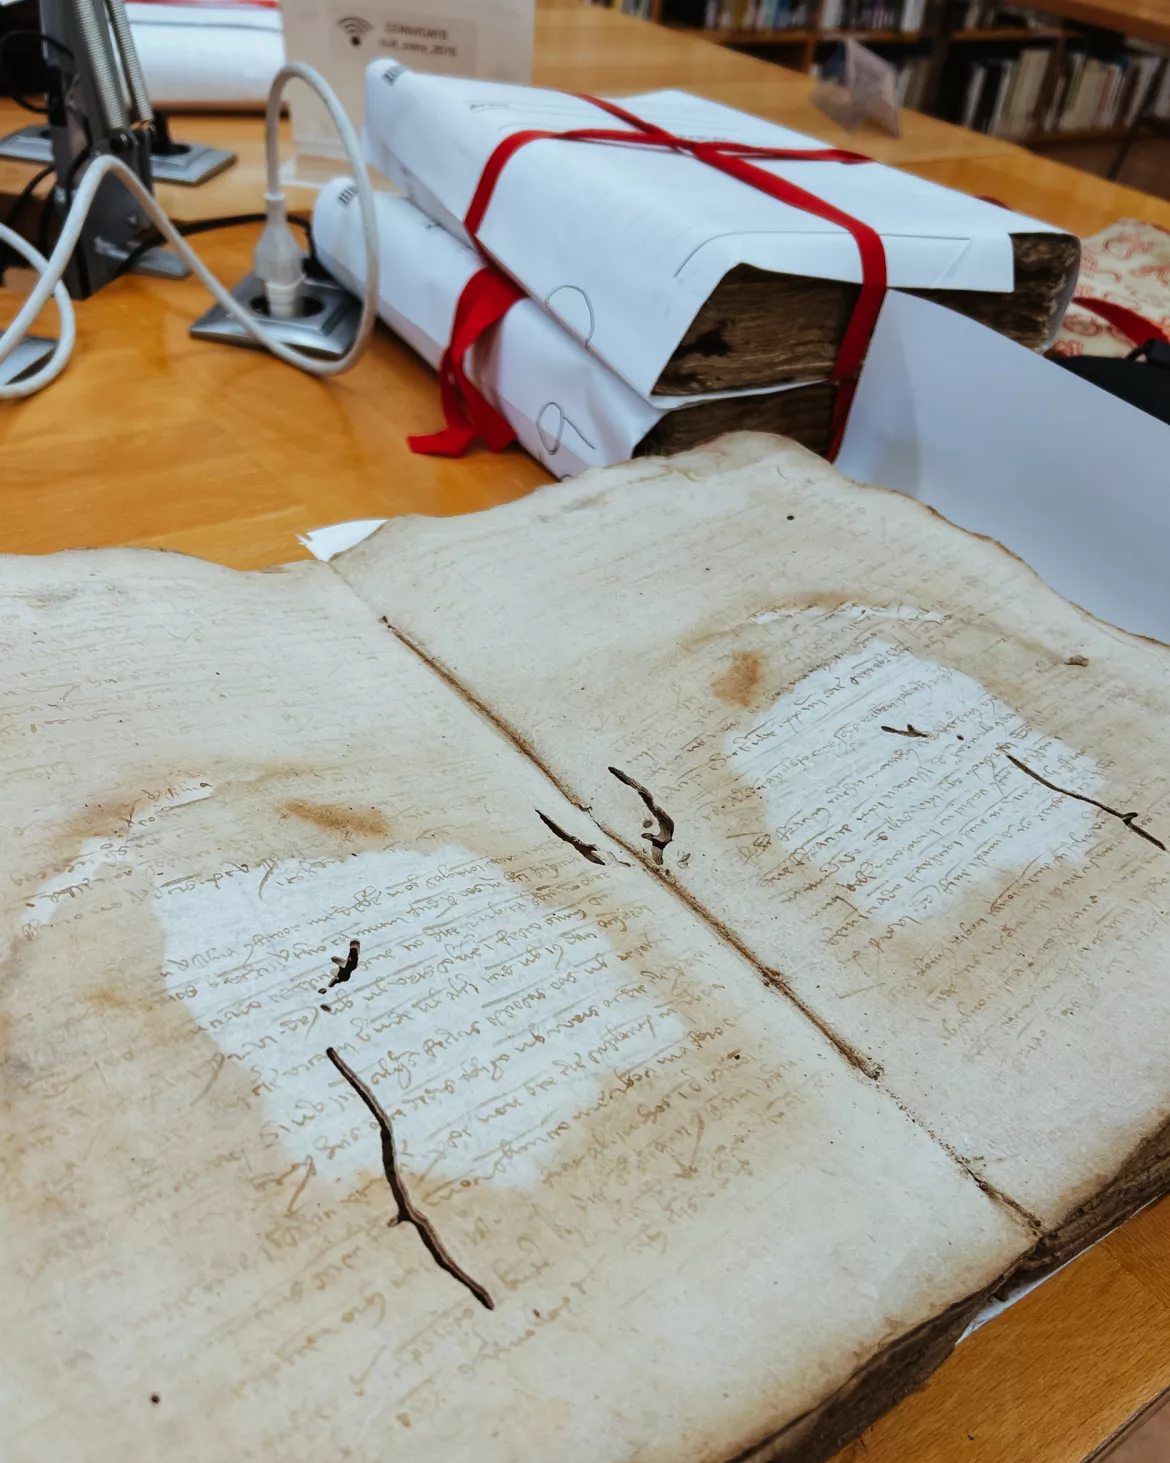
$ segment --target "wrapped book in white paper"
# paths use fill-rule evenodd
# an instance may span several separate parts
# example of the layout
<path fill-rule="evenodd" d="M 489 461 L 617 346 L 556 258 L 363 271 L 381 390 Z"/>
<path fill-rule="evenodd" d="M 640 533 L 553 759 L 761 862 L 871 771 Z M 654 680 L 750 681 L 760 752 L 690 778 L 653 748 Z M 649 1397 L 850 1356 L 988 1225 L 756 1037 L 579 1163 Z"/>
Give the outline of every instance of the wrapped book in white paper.
<path fill-rule="evenodd" d="M 390 60 L 368 68 L 364 142 L 369 160 L 457 238 L 469 239 L 464 223 L 488 163 L 502 141 L 522 132 L 547 134 L 518 147 L 502 168 L 475 236 L 492 259 L 638 392 L 682 395 L 824 377 L 832 371 L 863 280 L 857 229 L 879 235 L 888 286 L 931 294 L 1030 346 L 1042 346 L 1056 328 L 1076 278 L 1078 241 L 1042 223 L 879 164 L 803 158 L 751 159 L 755 167 L 812 195 L 851 220 L 850 228 L 805 211 L 668 145 L 601 145 L 546 136 L 574 129 L 604 129 L 639 136 L 587 98 L 527 87 L 417 74 Z M 825 151 L 817 140 L 710 101 L 673 90 L 622 99 L 622 108 L 673 137 L 757 148 Z"/>
<path fill-rule="evenodd" d="M 763 391 L 710 393 L 700 398 L 642 397 L 596 358 L 531 299 L 521 299 L 467 356 L 468 377 L 511 425 L 523 447 L 560 478 L 654 452 L 672 452 L 694 447 L 730 429 L 749 427 L 777 431 L 821 452 L 827 446 L 833 395 L 824 382 Z M 420 211 L 405 197 L 379 193 L 375 197 L 381 257 L 379 313 L 383 321 L 435 368 L 450 339 L 457 301 L 468 282 L 483 265 L 479 255 Z M 319 259 L 338 280 L 359 294 L 364 286 L 364 244 L 352 180 L 337 178 L 322 190 L 313 215 L 313 239 Z"/>
<path fill-rule="evenodd" d="M 155 105 L 208 109 L 231 107 L 262 110 L 275 73 L 285 60 L 281 12 L 272 0 L 232 0 L 221 3 L 193 0 L 184 3 L 167 3 L 163 0 L 132 0 L 126 7 L 150 95 Z"/>

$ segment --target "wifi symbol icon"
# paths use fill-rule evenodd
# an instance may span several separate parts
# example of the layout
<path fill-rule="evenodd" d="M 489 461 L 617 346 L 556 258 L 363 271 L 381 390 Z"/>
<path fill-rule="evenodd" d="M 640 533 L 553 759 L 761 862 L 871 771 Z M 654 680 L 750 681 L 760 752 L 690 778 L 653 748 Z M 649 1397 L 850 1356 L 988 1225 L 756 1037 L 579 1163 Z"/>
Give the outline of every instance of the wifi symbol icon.
<path fill-rule="evenodd" d="M 338 20 L 337 25 L 348 37 L 351 45 L 357 47 L 361 46 L 364 37 L 374 29 L 373 25 L 363 18 L 355 16 L 348 16 Z"/>

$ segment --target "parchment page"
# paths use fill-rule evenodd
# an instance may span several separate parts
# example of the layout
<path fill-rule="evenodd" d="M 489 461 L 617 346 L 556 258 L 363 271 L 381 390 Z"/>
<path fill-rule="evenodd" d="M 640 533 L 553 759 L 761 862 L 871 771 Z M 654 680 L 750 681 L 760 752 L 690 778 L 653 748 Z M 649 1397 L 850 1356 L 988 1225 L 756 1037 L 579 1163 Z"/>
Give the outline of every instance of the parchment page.
<path fill-rule="evenodd" d="M 550 782 L 412 654 L 324 565 L 245 575 L 177 556 L 115 550 L 0 562 L 0 756 L 3 774 L 0 1169 L 3 1453 L 12 1463 L 216 1458 L 665 1463 L 736 1456 L 820 1404 L 899 1337 L 992 1283 L 1027 1248 L 1027 1232 L 725 942 L 566 802 Z"/>
<path fill-rule="evenodd" d="M 1170 677 L 1170 651 L 1099 624 L 1061 599 L 997 545 L 962 532 L 907 497 L 849 483 L 809 452 L 775 438 L 736 435 L 688 456 L 594 473 L 484 515 L 449 520 L 397 519 L 336 563 L 341 573 L 396 626 L 489 706 L 596 819 L 731 932 L 960 1159 L 1050 1231 L 1095 1195 L 1170 1119 L 1170 853 Z"/>

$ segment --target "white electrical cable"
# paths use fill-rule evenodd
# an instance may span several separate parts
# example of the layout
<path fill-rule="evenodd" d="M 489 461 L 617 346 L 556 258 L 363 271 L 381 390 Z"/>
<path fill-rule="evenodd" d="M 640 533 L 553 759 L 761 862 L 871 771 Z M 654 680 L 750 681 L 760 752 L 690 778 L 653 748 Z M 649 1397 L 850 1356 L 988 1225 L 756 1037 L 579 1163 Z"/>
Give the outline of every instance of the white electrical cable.
<path fill-rule="evenodd" d="M 284 204 L 279 178 L 279 103 L 285 84 L 296 77 L 306 82 L 324 102 L 342 140 L 359 198 L 366 258 L 365 289 L 356 337 L 350 349 L 337 361 L 315 359 L 278 341 L 246 306 L 237 301 L 203 263 L 132 169 L 114 155 L 100 155 L 86 168 L 51 256 L 47 259 L 4 226 L 0 226 L 0 238 L 20 251 L 41 277 L 9 327 L 0 336 L 0 364 L 10 356 L 27 333 L 52 294 L 61 315 L 61 337 L 51 359 L 34 377 L 0 387 L 0 399 L 28 396 L 53 380 L 66 364 L 74 342 L 75 329 L 72 305 L 61 283 L 100 183 L 109 175 L 117 177 L 135 197 L 169 243 L 179 253 L 219 304 L 256 340 L 279 359 L 307 373 L 324 377 L 337 375 L 351 368 L 367 348 L 377 315 L 379 256 L 373 193 L 354 129 L 329 85 L 313 67 L 295 61 L 282 67 L 272 83 L 268 112 L 268 202 Z"/>
<path fill-rule="evenodd" d="M 59 338 L 49 360 L 34 374 L 25 378 L 17 385 L 0 385 L 0 400 L 29 395 L 47 385 L 63 371 L 69 360 L 76 334 L 75 319 L 72 302 L 64 285 L 58 282 L 52 292 L 60 320 Z M 50 262 L 20 235 L 6 225 L 0 224 L 0 240 L 16 251 L 41 275 L 46 276 Z M 10 348 L 0 350 L 0 364 L 14 350 L 23 336 L 14 339 Z M 6 337 L 0 338 L 0 348 L 4 343 Z"/>

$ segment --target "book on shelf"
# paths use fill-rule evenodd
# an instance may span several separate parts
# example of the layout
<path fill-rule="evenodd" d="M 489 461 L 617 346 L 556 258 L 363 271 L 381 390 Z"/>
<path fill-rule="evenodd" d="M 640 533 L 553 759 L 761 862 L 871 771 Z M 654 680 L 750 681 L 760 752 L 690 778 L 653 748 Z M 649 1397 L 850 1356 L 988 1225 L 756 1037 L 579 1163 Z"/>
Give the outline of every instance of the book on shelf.
<path fill-rule="evenodd" d="M 897 97 L 898 105 L 913 110 L 920 110 L 925 102 L 931 71 L 931 58 L 927 56 L 916 56 L 898 64 Z"/>
<path fill-rule="evenodd" d="M 1161 70 L 1156 92 L 1150 106 L 1151 115 L 1164 120 L 1170 120 L 1170 64 L 1163 63 Z"/>
<path fill-rule="evenodd" d="M 710 30 L 763 31 L 778 31 L 800 29 L 808 23 L 809 13 L 805 0 L 706 0 L 702 7 L 687 5 L 669 10 L 666 19 L 686 23 L 693 23 Z"/>
<path fill-rule="evenodd" d="M 5 727 L 0 753 L 12 837 L 0 842 L 6 1078 L 0 1143 L 7 1455 L 105 1463 L 152 1456 L 524 1463 L 753 1458 L 822 1463 L 933 1371 L 994 1287 L 1052 1269 L 1166 1187 L 1170 1159 L 1166 886 L 1170 650 L 1107 626 L 1058 597 L 1023 562 L 899 493 L 852 483 L 792 443 L 743 433 L 686 456 L 601 470 L 465 518 L 400 517 L 341 559 L 246 574 L 175 554 L 117 548 L 4 560 L 0 568 Z"/>
<path fill-rule="evenodd" d="M 926 10 L 926 0 L 909 0 L 903 7 L 900 28 L 905 31 L 914 32 L 921 30 L 925 20 Z"/>
<path fill-rule="evenodd" d="M 970 115 L 970 119 L 966 124 L 973 130 L 984 133 L 990 133 L 1011 79 L 1012 62 L 1003 58 L 990 58 L 972 65 L 973 83 L 966 96 L 964 116 Z"/>
<path fill-rule="evenodd" d="M 1087 62 L 1083 76 L 1075 125 L 1076 130 L 1082 130 L 1105 124 L 1105 116 L 1112 71 L 1111 66 L 1102 59 L 1094 57 Z"/>
<path fill-rule="evenodd" d="M 1153 114 L 1159 102 L 1153 90 L 1163 64 L 1159 56 L 1127 53 L 1104 59 L 1082 50 L 1069 50 L 1064 56 L 1053 85 L 1051 98 L 1040 111 L 1054 62 L 1051 51 L 1044 46 L 1023 49 L 1017 56 L 970 62 L 958 117 L 964 126 L 1006 137 L 1025 138 L 1036 131 L 1072 133 L 1131 126 L 1147 105 Z"/>
<path fill-rule="evenodd" d="M 1005 27 L 1038 28 L 1050 23 L 1049 19 L 1033 11 L 1002 5 L 993 0 L 969 0 L 964 6 L 960 6 L 955 10 L 956 28 L 962 31 L 976 31 L 990 28 Z"/>
<path fill-rule="evenodd" d="M 1051 62 L 1051 51 L 1045 47 L 1026 48 L 1014 57 L 1000 57 L 974 61 L 969 64 L 959 115 L 962 125 L 975 130 L 1006 137 L 1021 137 L 1030 132 Z"/>
<path fill-rule="evenodd" d="M 971 30 L 978 28 L 982 21 L 986 8 L 982 0 L 971 0 L 964 12 L 960 29 Z"/>
<path fill-rule="evenodd" d="M 986 126 L 981 129 L 992 135 L 997 134 L 1001 129 L 1007 98 L 1018 69 L 1018 60 L 992 62 L 997 69 L 996 84 L 994 88 L 994 101 L 987 118 Z"/>
<path fill-rule="evenodd" d="M 967 129 L 974 130 L 983 88 L 987 74 L 987 65 L 982 61 L 973 61 L 968 65 L 967 79 L 959 115 L 959 123 Z"/>
<path fill-rule="evenodd" d="M 1069 48 L 1065 53 L 1061 63 L 1061 70 L 1044 123 L 1043 131 L 1050 132 L 1060 130 L 1059 123 L 1064 110 L 1072 105 L 1072 100 L 1079 85 L 1079 78 L 1087 57 L 1084 52 Z"/>
<path fill-rule="evenodd" d="M 1132 84 L 1123 98 L 1121 122 L 1128 128 L 1133 125 L 1151 98 L 1154 85 L 1164 65 L 1163 59 L 1157 55 L 1135 55 L 1131 57 L 1131 70 Z"/>
<path fill-rule="evenodd" d="M 1130 51 L 1107 57 L 1093 56 L 1083 50 L 1069 50 L 1065 56 L 1052 100 L 1045 117 L 1044 130 L 1051 132 L 1071 132 L 1132 126 L 1147 107 L 1152 115 L 1158 115 L 1158 95 L 1153 91 L 1164 71 L 1164 61 L 1160 55 Z"/>
<path fill-rule="evenodd" d="M 1052 51 L 1046 47 L 1032 47 L 1022 50 L 1014 63 L 1015 70 L 998 135 L 1009 137 L 1024 137 L 1032 128 L 1035 114 L 1052 60 Z"/>
<path fill-rule="evenodd" d="M 888 3 L 884 0 L 825 0 L 821 13 L 821 27 L 822 31 L 847 30 L 870 30 L 916 32 L 921 29 L 925 11 L 925 0 L 902 0 L 898 3 Z"/>

